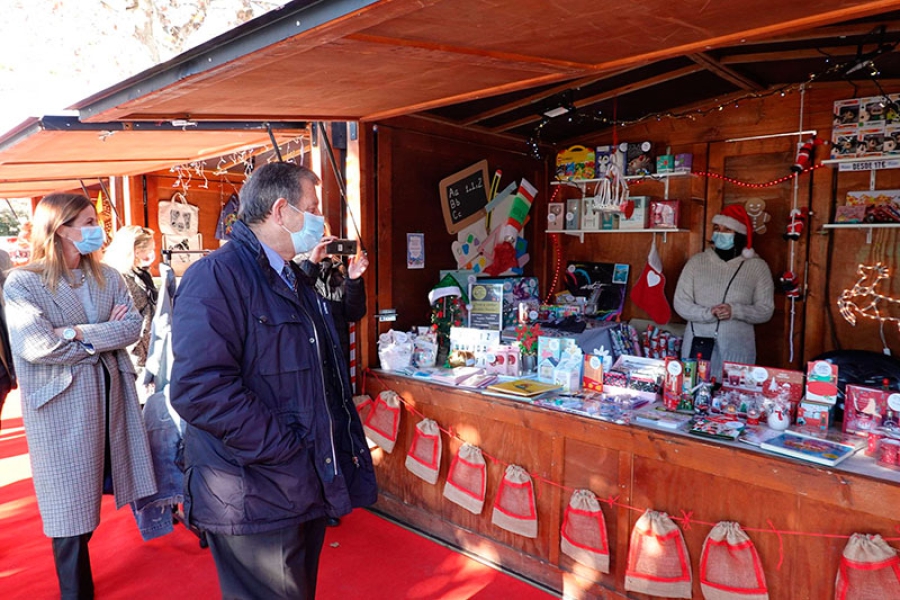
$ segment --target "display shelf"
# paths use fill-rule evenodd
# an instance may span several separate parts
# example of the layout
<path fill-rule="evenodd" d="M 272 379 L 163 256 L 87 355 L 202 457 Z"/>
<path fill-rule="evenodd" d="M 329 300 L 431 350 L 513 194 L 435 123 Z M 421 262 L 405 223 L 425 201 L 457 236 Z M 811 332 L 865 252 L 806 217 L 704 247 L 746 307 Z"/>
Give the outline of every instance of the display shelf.
<path fill-rule="evenodd" d="M 833 165 L 837 166 L 839 171 L 864 171 L 900 168 L 900 156 L 882 157 L 862 158 L 858 157 L 834 159 L 825 159 L 820 162 L 824 165 Z"/>
<path fill-rule="evenodd" d="M 663 243 L 666 243 L 668 233 L 682 233 L 689 232 L 689 229 L 659 228 L 646 228 L 642 229 L 617 229 L 595 230 L 546 230 L 546 233 L 555 233 L 572 235 L 578 237 L 583 244 L 585 234 L 614 234 L 618 233 L 622 234 L 637 233 L 659 233 L 663 234 Z"/>
<path fill-rule="evenodd" d="M 634 183 L 641 183 L 644 181 L 662 181 L 664 184 L 664 190 L 663 199 L 669 199 L 669 182 L 671 178 L 688 177 L 692 175 L 691 171 L 684 173 L 658 173 L 643 175 L 628 175 L 621 177 L 626 181 Z M 587 185 L 594 183 L 599 183 L 604 178 L 596 178 L 594 179 L 577 179 L 553 181 L 549 185 L 570 185 L 581 190 L 586 195 Z"/>
<path fill-rule="evenodd" d="M 822 225 L 822 229 L 829 230 L 836 229 L 863 229 L 867 230 L 867 236 L 866 240 L 867 244 L 871 244 L 872 240 L 872 229 L 885 229 L 900 228 L 900 223 L 827 223 Z"/>

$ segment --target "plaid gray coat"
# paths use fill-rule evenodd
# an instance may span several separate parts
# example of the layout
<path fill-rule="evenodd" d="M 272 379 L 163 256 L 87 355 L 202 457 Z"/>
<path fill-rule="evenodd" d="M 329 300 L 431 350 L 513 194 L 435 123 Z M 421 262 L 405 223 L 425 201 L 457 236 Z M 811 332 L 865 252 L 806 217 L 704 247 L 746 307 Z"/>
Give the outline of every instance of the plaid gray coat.
<path fill-rule="evenodd" d="M 39 509 L 47 537 L 69 537 L 93 531 L 99 524 L 102 487 L 106 422 L 103 363 L 110 374 L 109 426 L 114 490 L 117 509 L 136 499 L 156 493 L 156 487 L 146 434 L 143 427 L 135 385 L 135 370 L 124 348 L 135 341 L 140 333 L 142 318 L 136 311 L 120 274 L 104 265 L 105 287 L 102 291 L 91 277 L 86 278 L 101 322 L 90 324 L 79 296 L 65 281 L 61 281 L 54 295 L 43 285 L 39 274 L 22 269 L 12 270 L 4 286 L 4 296 L 14 364 L 17 370 L 23 415 Z M 79 342 L 68 342 L 57 336 L 52 329 L 77 324 L 97 352 L 91 356 Z M 105 322 L 115 304 L 126 304 L 131 307 L 123 321 Z"/>

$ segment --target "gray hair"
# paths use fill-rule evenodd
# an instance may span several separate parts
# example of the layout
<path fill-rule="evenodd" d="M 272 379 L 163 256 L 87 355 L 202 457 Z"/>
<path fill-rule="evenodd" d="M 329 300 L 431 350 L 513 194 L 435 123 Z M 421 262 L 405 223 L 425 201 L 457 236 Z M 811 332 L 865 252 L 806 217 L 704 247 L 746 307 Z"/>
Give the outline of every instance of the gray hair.
<path fill-rule="evenodd" d="M 254 171 L 248 180 L 242 187 L 240 193 L 240 205 L 238 218 L 246 224 L 250 225 L 264 221 L 271 212 L 272 206 L 278 198 L 284 198 L 293 206 L 297 206 L 301 198 L 303 180 L 310 181 L 314 186 L 320 183 L 319 177 L 308 168 L 291 163 L 281 162 L 273 162 L 262 166 Z"/>

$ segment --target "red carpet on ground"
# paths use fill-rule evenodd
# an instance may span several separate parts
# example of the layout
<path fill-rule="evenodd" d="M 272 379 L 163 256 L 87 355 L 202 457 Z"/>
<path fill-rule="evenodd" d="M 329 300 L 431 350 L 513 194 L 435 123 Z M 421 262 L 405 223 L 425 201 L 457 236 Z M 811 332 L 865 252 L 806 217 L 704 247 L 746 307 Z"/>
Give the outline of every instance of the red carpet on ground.
<path fill-rule="evenodd" d="M 343 519 L 341 526 L 329 529 L 322 555 L 317 599 L 322 600 L 451 600 L 515 598 L 519 600 L 543 600 L 553 597 L 541 590 L 473 560 L 365 510 L 358 510 Z M 212 599 L 220 597 L 214 565 L 209 551 L 199 547 L 197 536 L 178 525 L 172 534 L 143 543 L 128 507 L 116 512 L 112 497 L 104 498 L 101 522 L 90 544 L 97 598 L 102 600 L 181 599 Z M 49 539 L 43 535 L 27 461 L 27 450 L 21 419 L 5 410 L 0 437 L 0 594 L 5 599 L 45 600 L 59 597 Z"/>

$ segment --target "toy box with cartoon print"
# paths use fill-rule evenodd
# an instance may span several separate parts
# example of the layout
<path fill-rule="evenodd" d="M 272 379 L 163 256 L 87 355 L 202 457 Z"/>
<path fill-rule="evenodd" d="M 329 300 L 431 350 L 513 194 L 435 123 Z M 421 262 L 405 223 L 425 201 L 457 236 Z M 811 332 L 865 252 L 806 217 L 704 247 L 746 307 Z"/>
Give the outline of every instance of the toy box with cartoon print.
<path fill-rule="evenodd" d="M 805 400 L 819 403 L 832 405 L 836 404 L 838 391 L 838 366 L 827 361 L 822 360 L 808 362 Z"/>

